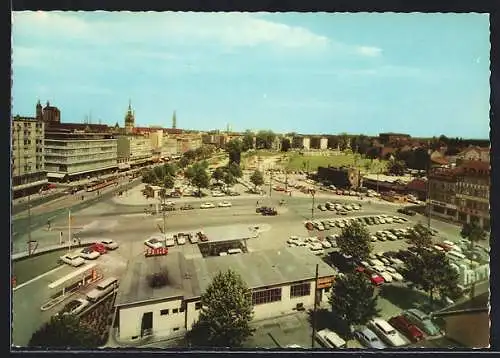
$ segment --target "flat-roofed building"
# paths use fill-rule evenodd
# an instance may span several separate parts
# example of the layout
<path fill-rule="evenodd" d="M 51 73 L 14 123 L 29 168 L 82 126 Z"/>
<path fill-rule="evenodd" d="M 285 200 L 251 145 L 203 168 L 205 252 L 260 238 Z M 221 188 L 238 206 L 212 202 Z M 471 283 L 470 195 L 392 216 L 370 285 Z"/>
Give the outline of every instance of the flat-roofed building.
<path fill-rule="evenodd" d="M 14 198 L 23 196 L 37 192 L 41 187 L 48 182 L 44 164 L 44 123 L 34 118 L 15 116 L 12 121 L 12 125 L 11 138 L 12 142 L 11 151 L 11 166 L 12 188 Z"/>
<path fill-rule="evenodd" d="M 318 167 L 317 176 L 319 180 L 332 184 L 339 188 L 348 188 L 356 189 L 361 186 L 361 178 L 358 170 L 354 168 L 344 167 Z"/>
<path fill-rule="evenodd" d="M 113 172 L 117 169 L 117 141 L 112 134 L 106 133 L 97 133 L 59 128 L 57 129 L 49 128 L 45 134 L 45 167 L 51 180 L 56 181 L 78 180 L 99 174 L 105 174 Z"/>
<path fill-rule="evenodd" d="M 255 320 L 276 317 L 293 312 L 299 307 L 310 307 L 314 306 L 315 288 L 315 271 L 318 264 L 318 300 L 326 301 L 329 297 L 325 293 L 329 292 L 337 272 L 305 248 L 297 247 L 278 250 L 270 250 L 216 257 L 186 259 L 180 252 L 172 253 L 165 257 L 144 258 L 140 257 L 130 263 L 127 271 L 121 282 L 115 305 L 117 309 L 118 336 L 121 341 L 139 339 L 147 335 L 160 336 L 170 336 L 184 333 L 192 328 L 193 324 L 198 320 L 201 307 L 200 298 L 210 284 L 217 273 L 232 269 L 241 276 L 251 290 Z M 147 277 L 160 272 L 165 275 L 167 284 L 153 289 L 148 283 Z"/>
<path fill-rule="evenodd" d="M 151 141 L 148 135 L 125 135 L 117 137 L 117 157 L 118 161 L 121 165 L 128 164 L 131 166 L 140 166 L 152 161 L 153 151 Z"/>

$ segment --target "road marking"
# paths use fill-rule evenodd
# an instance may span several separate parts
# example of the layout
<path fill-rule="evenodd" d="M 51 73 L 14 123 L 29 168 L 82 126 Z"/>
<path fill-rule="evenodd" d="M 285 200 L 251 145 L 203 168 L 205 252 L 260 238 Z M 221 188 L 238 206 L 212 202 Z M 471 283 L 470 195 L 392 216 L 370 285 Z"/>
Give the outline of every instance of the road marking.
<path fill-rule="evenodd" d="M 65 266 L 63 265 L 57 267 L 56 268 L 42 274 L 32 279 L 13 288 L 13 291 L 15 291 L 35 281 L 39 280 L 39 279 L 55 272 L 63 268 Z"/>

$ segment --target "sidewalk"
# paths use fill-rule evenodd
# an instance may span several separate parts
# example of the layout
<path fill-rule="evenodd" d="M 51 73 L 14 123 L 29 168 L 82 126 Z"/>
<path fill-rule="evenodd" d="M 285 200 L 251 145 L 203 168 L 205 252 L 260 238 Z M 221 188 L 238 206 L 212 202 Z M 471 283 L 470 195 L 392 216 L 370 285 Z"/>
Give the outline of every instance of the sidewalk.
<path fill-rule="evenodd" d="M 23 251 L 11 254 L 11 260 L 14 261 L 29 257 L 30 256 L 32 257 L 46 253 L 58 250 L 62 250 L 68 248 L 68 242 L 66 241 L 61 244 L 62 245 L 56 244 L 43 246 L 36 249 L 35 252 L 30 255 L 29 254 L 28 250 Z M 76 243 L 76 244 L 72 243 L 71 250 L 79 248 L 85 247 L 95 242 L 95 240 L 81 239 L 80 244 Z"/>

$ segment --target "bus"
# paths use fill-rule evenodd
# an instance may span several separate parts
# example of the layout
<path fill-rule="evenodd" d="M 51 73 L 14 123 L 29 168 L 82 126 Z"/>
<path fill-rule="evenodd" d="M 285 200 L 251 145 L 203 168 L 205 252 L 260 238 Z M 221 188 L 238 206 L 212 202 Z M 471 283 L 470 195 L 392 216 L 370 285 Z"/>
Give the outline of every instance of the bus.
<path fill-rule="evenodd" d="M 48 286 L 50 294 L 50 299 L 40 308 L 43 311 L 50 309 L 75 293 L 82 288 L 83 288 L 94 282 L 98 281 L 101 277 L 96 268 L 97 264 L 95 263 L 90 263 L 73 271 L 67 275 L 49 284 Z"/>
<path fill-rule="evenodd" d="M 87 185 L 86 191 L 89 192 L 93 192 L 99 190 L 100 190 L 109 186 L 118 184 L 118 179 L 116 178 L 108 178 L 110 179 L 102 180 L 104 179 L 94 181 Z"/>

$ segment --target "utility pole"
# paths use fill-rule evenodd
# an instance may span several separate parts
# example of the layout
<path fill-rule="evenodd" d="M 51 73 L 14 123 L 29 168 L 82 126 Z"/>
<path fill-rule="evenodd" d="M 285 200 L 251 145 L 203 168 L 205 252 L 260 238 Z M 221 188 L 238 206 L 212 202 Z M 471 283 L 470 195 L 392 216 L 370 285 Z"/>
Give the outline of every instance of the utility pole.
<path fill-rule="evenodd" d="M 315 343 L 316 325 L 317 305 L 317 292 L 319 269 L 319 264 L 317 264 L 316 267 L 315 277 L 314 292 L 314 306 L 312 320 L 312 329 L 311 344 L 311 348 L 314 348 Z"/>
<path fill-rule="evenodd" d="M 68 213 L 68 239 L 69 243 L 68 248 L 68 253 L 71 249 L 71 239 L 72 241 L 71 234 L 71 211 L 69 208 Z"/>
<path fill-rule="evenodd" d="M 312 196 L 312 200 L 311 215 L 311 220 L 315 219 L 314 218 L 314 214 L 315 200 L 315 191 L 314 189 L 310 189 L 310 192 Z"/>
<path fill-rule="evenodd" d="M 269 196 L 271 199 L 272 191 L 272 174 L 273 174 L 271 169 L 269 169 L 270 174 L 269 189 Z"/>
<path fill-rule="evenodd" d="M 162 208 L 163 218 L 163 233 L 165 236 L 166 232 L 166 217 L 165 208 L 162 206 L 161 210 Z M 163 197 L 163 202 L 162 204 L 164 204 L 164 199 Z"/>
<path fill-rule="evenodd" d="M 431 172 L 430 166 L 431 162 L 430 164 L 431 159 L 430 160 L 430 154 L 429 157 L 427 164 L 427 202 L 428 220 L 427 222 L 429 231 L 431 227 L 431 197 L 430 193 L 431 189 L 430 180 L 430 170 Z"/>

